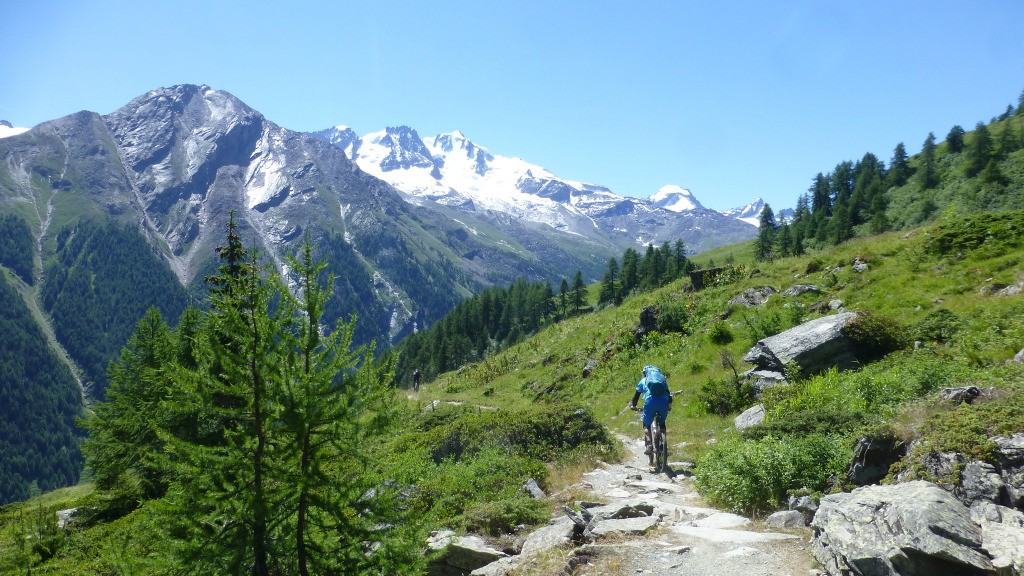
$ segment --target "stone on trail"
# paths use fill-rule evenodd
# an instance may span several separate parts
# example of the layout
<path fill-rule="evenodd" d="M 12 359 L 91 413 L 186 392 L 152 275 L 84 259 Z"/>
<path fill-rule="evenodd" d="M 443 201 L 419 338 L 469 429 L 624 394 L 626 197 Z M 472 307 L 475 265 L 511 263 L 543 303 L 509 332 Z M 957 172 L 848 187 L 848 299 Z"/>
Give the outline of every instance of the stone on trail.
<path fill-rule="evenodd" d="M 681 525 L 677 525 L 670 528 L 672 532 L 682 535 L 694 537 L 711 542 L 724 543 L 746 544 L 782 540 L 798 539 L 799 537 L 795 535 L 770 532 L 756 532 L 740 530 Z"/>
<path fill-rule="evenodd" d="M 495 549 L 487 545 L 481 538 L 473 536 L 456 536 L 448 530 L 434 533 L 428 541 L 428 547 L 432 550 L 442 550 L 441 555 L 431 561 L 428 567 L 428 574 L 432 576 L 446 576 L 450 574 L 464 574 L 487 565 L 499 559 L 508 556 L 503 552 Z"/>
<path fill-rule="evenodd" d="M 765 524 L 777 528 L 797 528 L 806 526 L 806 520 L 802 512 L 795 510 L 788 510 L 786 511 L 779 511 L 772 514 L 765 519 Z"/>
<path fill-rule="evenodd" d="M 750 523 L 750 519 L 742 516 L 726 512 L 716 512 L 701 519 L 687 522 L 687 525 L 695 527 L 724 529 L 725 528 L 732 528 L 744 526 Z"/>
<path fill-rule="evenodd" d="M 933 484 L 922 480 L 893 485 L 874 485 L 857 488 L 852 492 L 823 496 L 812 524 L 815 532 L 811 552 L 830 574 L 869 574 L 873 576 L 932 576 L 940 574 L 955 574 L 968 576 L 993 574 L 992 561 L 981 551 L 981 530 L 971 519 L 969 510 L 952 495 Z"/>
<path fill-rule="evenodd" d="M 636 518 L 610 519 L 601 521 L 593 527 L 592 532 L 597 536 L 609 536 L 644 535 L 660 523 L 658 517 L 638 517 Z"/>

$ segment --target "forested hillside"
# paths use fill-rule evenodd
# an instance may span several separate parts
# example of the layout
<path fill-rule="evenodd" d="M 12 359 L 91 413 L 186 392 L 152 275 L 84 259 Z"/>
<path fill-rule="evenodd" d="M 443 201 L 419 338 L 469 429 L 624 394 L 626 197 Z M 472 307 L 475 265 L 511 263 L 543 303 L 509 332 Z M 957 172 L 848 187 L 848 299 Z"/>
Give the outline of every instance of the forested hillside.
<path fill-rule="evenodd" d="M 0 318 L 0 404 L 5 412 L 0 421 L 0 504 L 26 499 L 36 493 L 76 483 L 79 477 L 83 460 L 79 449 L 79 433 L 74 420 L 82 411 L 81 392 L 69 369 L 50 348 L 19 293 L 9 284 L 6 274 L 0 272 L 0 306 L 5 312 Z"/>
<path fill-rule="evenodd" d="M 809 249 L 842 243 L 856 236 L 910 228 L 930 221 L 942 212 L 957 215 L 1024 208 L 1024 97 L 1023 93 L 1017 107 L 1009 105 L 1003 113 L 989 122 L 978 122 L 971 132 L 954 125 L 940 142 L 932 132 L 925 138 L 919 153 L 909 157 L 905 143 L 897 143 L 888 164 L 870 151 L 857 161 L 842 161 L 828 172 L 819 172 L 813 179 L 808 192 L 800 196 L 792 221 L 778 223 L 770 206 L 762 213 L 759 236 L 755 244 L 755 256 L 760 260 L 803 254 Z"/>
<path fill-rule="evenodd" d="M 46 269 L 41 289 L 42 304 L 51 317 L 56 334 L 78 366 L 83 370 L 88 392 L 99 398 L 103 397 L 107 367 L 127 340 L 138 320 L 151 305 L 157 307 L 165 317 L 175 319 L 184 309 L 188 299 L 186 292 L 174 275 L 134 228 L 112 222 L 101 224 L 82 221 L 73 227 L 64 229 L 57 237 L 57 255 Z"/>

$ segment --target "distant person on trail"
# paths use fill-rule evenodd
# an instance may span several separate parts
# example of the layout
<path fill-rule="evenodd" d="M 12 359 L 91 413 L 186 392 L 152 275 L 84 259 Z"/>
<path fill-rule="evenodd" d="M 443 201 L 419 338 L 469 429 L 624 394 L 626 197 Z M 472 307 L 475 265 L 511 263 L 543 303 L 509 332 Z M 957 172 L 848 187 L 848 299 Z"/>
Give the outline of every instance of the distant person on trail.
<path fill-rule="evenodd" d="M 421 374 L 417 367 L 412 373 L 413 388 L 415 392 L 418 392 L 421 376 Z"/>
<path fill-rule="evenodd" d="M 665 419 L 671 408 L 672 397 L 668 388 L 667 380 L 662 372 L 656 366 L 648 365 L 643 368 L 643 376 L 636 386 L 635 393 L 630 403 L 630 408 L 636 410 L 638 400 L 643 397 L 642 421 L 644 430 L 645 452 L 649 457 L 653 455 L 653 449 L 651 433 L 651 426 L 656 412 L 660 414 L 659 423 L 665 430 Z"/>

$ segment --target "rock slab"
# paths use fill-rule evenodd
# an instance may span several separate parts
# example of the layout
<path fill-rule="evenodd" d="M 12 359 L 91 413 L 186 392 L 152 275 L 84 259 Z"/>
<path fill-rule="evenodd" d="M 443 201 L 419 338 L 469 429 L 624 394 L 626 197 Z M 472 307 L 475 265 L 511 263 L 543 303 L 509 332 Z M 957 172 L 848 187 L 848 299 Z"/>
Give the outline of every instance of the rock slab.
<path fill-rule="evenodd" d="M 824 496 L 812 523 L 813 532 L 812 553 L 831 575 L 890 576 L 931 576 L 942 574 L 977 576 L 993 574 L 994 566 L 982 549 L 982 531 L 971 519 L 970 511 L 952 495 L 930 482 L 915 481 L 902 484 L 865 486 L 848 493 Z"/>

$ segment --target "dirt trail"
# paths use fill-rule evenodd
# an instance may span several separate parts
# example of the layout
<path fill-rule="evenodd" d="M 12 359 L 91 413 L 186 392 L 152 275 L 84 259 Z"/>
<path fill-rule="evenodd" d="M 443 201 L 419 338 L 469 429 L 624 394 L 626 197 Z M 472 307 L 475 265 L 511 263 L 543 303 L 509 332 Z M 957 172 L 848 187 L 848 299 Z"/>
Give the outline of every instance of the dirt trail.
<path fill-rule="evenodd" d="M 550 523 L 527 536 L 518 555 L 502 558 L 472 572 L 475 576 L 534 576 L 558 574 L 568 576 L 623 576 L 637 574 L 683 574 L 697 576 L 806 576 L 820 574 L 808 550 L 809 528 L 799 528 L 776 531 L 760 522 L 704 506 L 684 463 L 672 464 L 668 473 L 653 473 L 643 452 L 643 441 L 622 436 L 629 453 L 622 463 L 604 465 L 585 474 L 582 481 L 550 497 L 562 501 L 571 500 L 570 506 Z"/>
<path fill-rule="evenodd" d="M 606 524 L 625 521 L 607 520 L 597 523 L 593 530 L 598 535 L 591 547 L 594 553 L 587 552 L 571 573 L 575 575 L 676 574 L 711 576 L 806 576 L 817 572 L 806 545 L 811 532 L 807 529 L 789 529 L 784 532 L 777 532 L 759 522 L 704 506 L 684 463 L 676 463 L 668 473 L 654 473 L 647 463 L 642 440 L 621 437 L 631 455 L 622 463 L 604 466 L 584 475 L 584 485 L 597 502 L 610 502 L 612 506 L 649 504 L 655 508 L 651 518 L 658 517 L 658 522 L 642 534 L 630 533 L 629 529 L 618 531 L 616 526 Z M 605 540 L 614 545 L 602 545 Z"/>

